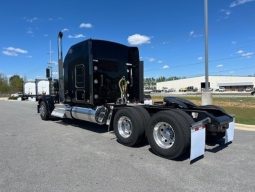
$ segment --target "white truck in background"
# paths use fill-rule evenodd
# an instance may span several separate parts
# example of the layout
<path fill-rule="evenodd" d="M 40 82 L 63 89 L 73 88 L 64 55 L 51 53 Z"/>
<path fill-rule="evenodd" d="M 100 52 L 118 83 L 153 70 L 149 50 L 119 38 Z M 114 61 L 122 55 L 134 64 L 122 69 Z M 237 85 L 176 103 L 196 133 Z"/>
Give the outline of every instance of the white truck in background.
<path fill-rule="evenodd" d="M 49 95 L 50 93 L 49 80 L 45 79 L 37 79 L 35 80 L 36 84 L 35 82 L 36 86 L 36 94 L 37 96 L 42 95 Z"/>
<path fill-rule="evenodd" d="M 26 95 L 35 95 L 36 93 L 36 86 L 35 81 L 28 81 L 24 83 L 24 90 L 23 94 Z"/>
<path fill-rule="evenodd" d="M 33 81 L 28 81 L 24 83 L 24 89 L 22 97 L 21 95 L 22 100 L 37 100 L 39 96 L 45 95 L 49 95 L 50 93 L 50 84 L 48 79 L 36 79 Z"/>

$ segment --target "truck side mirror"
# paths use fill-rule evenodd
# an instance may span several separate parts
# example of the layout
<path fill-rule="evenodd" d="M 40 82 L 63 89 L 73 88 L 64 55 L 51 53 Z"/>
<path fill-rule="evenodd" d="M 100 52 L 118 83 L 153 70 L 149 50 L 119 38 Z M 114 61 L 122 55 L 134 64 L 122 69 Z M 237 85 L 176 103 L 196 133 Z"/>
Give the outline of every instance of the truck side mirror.
<path fill-rule="evenodd" d="M 50 78 L 50 69 L 48 68 L 46 68 L 46 78 Z"/>

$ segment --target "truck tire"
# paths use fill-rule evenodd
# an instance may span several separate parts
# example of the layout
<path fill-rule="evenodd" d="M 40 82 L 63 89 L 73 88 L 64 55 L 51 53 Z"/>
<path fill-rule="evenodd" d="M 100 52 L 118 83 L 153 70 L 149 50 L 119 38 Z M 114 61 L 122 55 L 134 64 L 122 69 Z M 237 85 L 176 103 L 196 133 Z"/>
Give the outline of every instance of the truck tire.
<path fill-rule="evenodd" d="M 170 111 L 174 111 L 172 112 L 177 113 L 183 117 L 186 122 L 187 126 L 186 124 L 186 127 L 190 133 L 189 135 L 188 133 L 189 141 L 191 141 L 191 127 L 194 122 L 195 124 L 195 122 L 190 115 L 189 115 L 185 112 L 179 109 L 173 109 Z M 189 151 L 190 149 L 190 142 L 188 142 L 186 147 L 186 151 Z"/>
<path fill-rule="evenodd" d="M 141 120 L 142 116 L 135 108 L 130 107 L 126 107 L 117 111 L 114 118 L 113 125 L 114 131 L 118 141 L 122 144 L 126 145 L 127 146 L 134 146 L 138 144 L 141 140 L 142 135 L 144 132 L 143 124 Z"/>
<path fill-rule="evenodd" d="M 142 117 L 143 123 L 144 128 L 146 128 L 147 125 L 149 120 L 150 120 L 150 116 L 147 110 L 145 109 L 141 106 L 136 106 L 135 108 Z"/>
<path fill-rule="evenodd" d="M 48 108 L 48 107 L 45 101 L 41 101 L 39 111 L 40 111 L 40 115 L 42 120 L 49 120 L 50 114 Z"/>
<path fill-rule="evenodd" d="M 190 126 L 195 122 L 192 118 L 192 117 L 185 112 L 179 109 L 174 109 L 170 110 L 172 111 L 179 114 L 179 115 L 183 116 L 183 119 L 184 117 L 186 121 Z"/>
<path fill-rule="evenodd" d="M 170 159 L 174 159 L 179 157 L 185 154 L 187 146 L 191 145 L 190 144 L 190 135 L 189 124 L 183 116 L 173 111 L 167 110 L 169 111 L 162 111 L 157 113 L 153 115 L 149 123 L 148 129 L 146 129 L 146 133 L 148 141 L 154 153 L 159 155 Z"/>
<path fill-rule="evenodd" d="M 139 141 L 138 140 L 138 144 L 142 144 L 141 145 L 145 143 L 146 143 L 146 137 L 145 130 L 147 129 L 148 123 L 150 119 L 150 116 L 148 112 L 144 107 L 140 106 L 136 106 L 135 108 L 139 114 L 140 114 L 143 126 L 141 127 L 143 127 L 143 131 Z"/>

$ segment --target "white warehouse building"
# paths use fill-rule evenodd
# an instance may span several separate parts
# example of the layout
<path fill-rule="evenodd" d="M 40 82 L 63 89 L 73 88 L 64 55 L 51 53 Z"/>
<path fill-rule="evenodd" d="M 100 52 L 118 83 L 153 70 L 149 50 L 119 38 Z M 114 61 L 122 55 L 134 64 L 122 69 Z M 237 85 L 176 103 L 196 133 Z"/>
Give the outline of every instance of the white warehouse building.
<path fill-rule="evenodd" d="M 254 88 L 255 82 L 255 77 L 231 76 L 209 76 L 209 80 L 210 86 L 214 91 L 220 88 L 222 88 L 226 90 L 227 91 L 241 91 L 250 90 Z M 190 87 L 197 88 L 199 92 L 200 90 L 201 92 L 201 86 L 205 81 L 205 76 L 201 76 L 197 77 L 190 78 L 175 80 L 162 82 L 158 82 L 156 86 L 158 91 L 159 90 L 172 90 L 178 91 L 184 90 L 188 87 Z"/>

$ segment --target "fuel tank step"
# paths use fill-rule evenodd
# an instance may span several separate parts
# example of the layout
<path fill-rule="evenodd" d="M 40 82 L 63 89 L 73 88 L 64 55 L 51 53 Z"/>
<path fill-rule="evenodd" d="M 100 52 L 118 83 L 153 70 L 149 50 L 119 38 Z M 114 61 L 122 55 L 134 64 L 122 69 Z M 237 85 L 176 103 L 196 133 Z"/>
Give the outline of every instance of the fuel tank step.
<path fill-rule="evenodd" d="M 66 106 L 63 104 L 59 104 L 55 105 L 55 107 L 51 114 L 51 116 L 57 117 L 60 118 L 65 118 Z"/>

